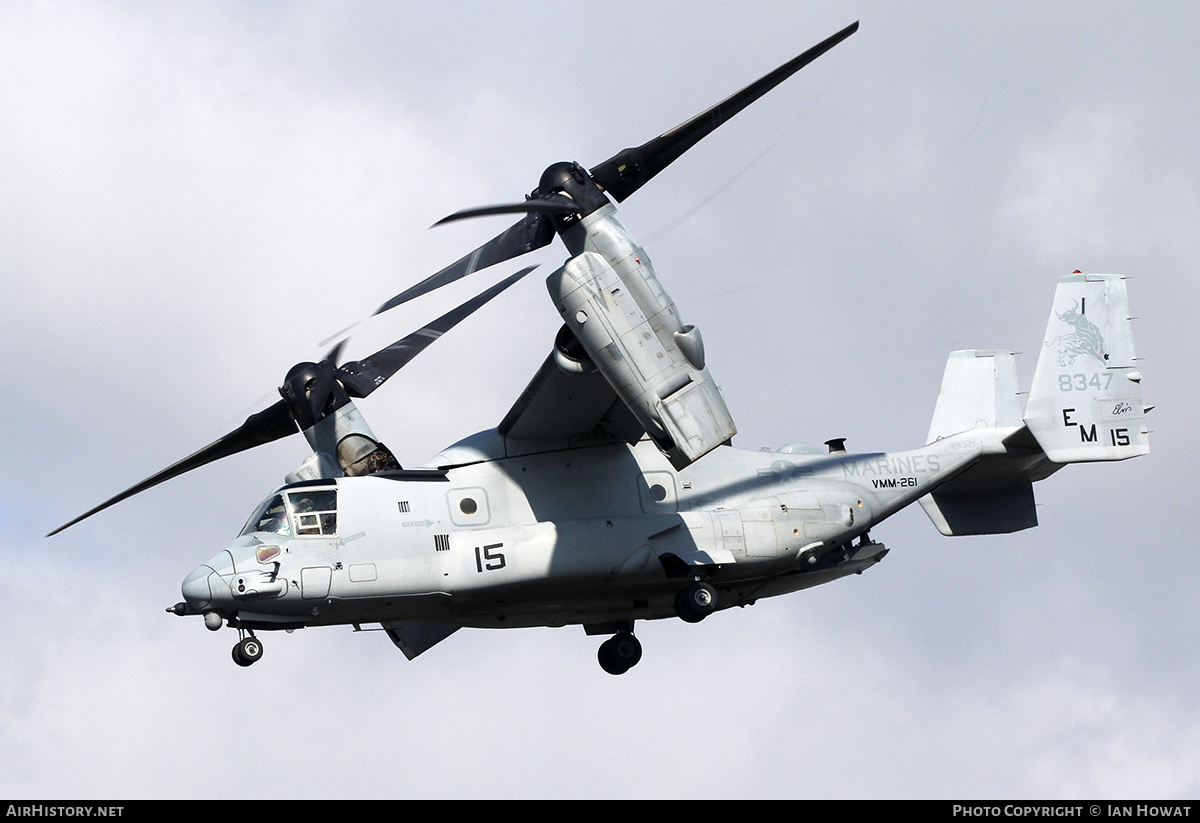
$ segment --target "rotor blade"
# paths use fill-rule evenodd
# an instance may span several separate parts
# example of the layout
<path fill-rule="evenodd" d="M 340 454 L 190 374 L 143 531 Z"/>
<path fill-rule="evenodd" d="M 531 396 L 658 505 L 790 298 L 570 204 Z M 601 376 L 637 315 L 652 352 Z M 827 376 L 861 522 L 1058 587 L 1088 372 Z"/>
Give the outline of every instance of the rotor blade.
<path fill-rule="evenodd" d="M 265 410 L 251 416 L 238 428 L 191 455 L 121 493 L 47 534 L 50 537 L 87 518 L 113 505 L 154 486 L 199 467 L 242 451 L 280 439 L 296 432 L 297 426 L 289 412 L 285 401 L 281 400 Z"/>
<path fill-rule="evenodd" d="M 537 267 L 532 266 L 521 270 L 416 331 L 364 359 L 343 364 L 337 371 L 338 378 L 351 397 L 366 397 L 433 342 L 486 303 Z"/>
<path fill-rule="evenodd" d="M 627 148 L 590 170 L 591 177 L 617 202 L 621 202 L 711 132 L 799 70 L 856 32 L 860 24 L 856 22 L 813 47 L 721 102 L 639 147 Z"/>
<path fill-rule="evenodd" d="M 328 352 L 324 359 L 336 367 L 337 364 L 340 359 L 341 352 L 350 338 L 343 338 L 337 342 L 333 348 Z"/>
<path fill-rule="evenodd" d="M 858 30 L 856 22 L 697 116 L 639 147 L 626 149 L 590 170 L 591 177 L 617 202 L 621 202 L 708 134 L 800 69 Z M 459 260 L 384 303 L 374 314 L 379 314 L 474 272 L 540 248 L 550 243 L 554 236 L 553 225 L 543 212 L 529 212 L 518 203 L 512 207 L 527 212 L 523 220 Z M 469 209 L 451 216 L 448 220 L 504 212 Z M 506 209 L 502 206 L 484 209 Z"/>
<path fill-rule="evenodd" d="M 515 213 L 563 214 L 580 213 L 581 207 L 569 198 L 559 195 L 527 199 L 522 202 L 464 209 L 439 220 L 434 225 L 439 225 L 463 219 L 498 214 Z"/>
<path fill-rule="evenodd" d="M 523 220 L 457 261 L 389 300 L 373 313 L 377 315 L 477 271 L 543 247 L 550 243 L 556 234 L 547 215 L 536 213 L 527 213 Z"/>

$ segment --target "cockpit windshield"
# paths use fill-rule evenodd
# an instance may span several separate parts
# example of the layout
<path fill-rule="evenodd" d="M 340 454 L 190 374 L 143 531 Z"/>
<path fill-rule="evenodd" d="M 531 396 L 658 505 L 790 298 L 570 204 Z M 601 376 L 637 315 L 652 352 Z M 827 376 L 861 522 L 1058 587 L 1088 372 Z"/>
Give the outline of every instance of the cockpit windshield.
<path fill-rule="evenodd" d="M 335 535 L 337 531 L 337 489 L 305 489 L 288 493 L 288 502 L 294 512 L 297 535 Z"/>
<path fill-rule="evenodd" d="M 245 525 L 240 534 L 244 536 L 257 532 L 273 533 L 288 536 L 337 535 L 337 489 L 304 489 L 286 492 L 286 505 L 284 495 L 278 494 L 271 497 L 259 507 Z"/>
<path fill-rule="evenodd" d="M 291 534 L 288 518 L 283 499 L 281 495 L 275 495 L 264 502 L 249 519 L 240 534 L 244 536 L 256 532 L 265 532 L 286 535 Z"/>

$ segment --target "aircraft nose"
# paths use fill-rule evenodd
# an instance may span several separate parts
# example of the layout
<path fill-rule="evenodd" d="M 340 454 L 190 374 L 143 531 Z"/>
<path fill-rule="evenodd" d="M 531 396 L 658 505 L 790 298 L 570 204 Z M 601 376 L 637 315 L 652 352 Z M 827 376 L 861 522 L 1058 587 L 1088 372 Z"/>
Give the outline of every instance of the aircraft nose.
<path fill-rule="evenodd" d="M 212 600 L 212 591 L 209 581 L 210 577 L 216 575 L 215 571 L 207 565 L 202 565 L 195 569 L 186 576 L 180 588 L 184 599 L 194 610 L 202 611 L 210 605 Z"/>
<path fill-rule="evenodd" d="M 223 551 L 206 564 L 197 567 L 186 576 L 181 586 L 181 591 L 185 601 L 196 611 L 205 611 L 213 605 L 214 593 L 227 589 L 221 579 L 221 574 L 231 574 L 233 570 L 233 561 L 228 551 Z"/>

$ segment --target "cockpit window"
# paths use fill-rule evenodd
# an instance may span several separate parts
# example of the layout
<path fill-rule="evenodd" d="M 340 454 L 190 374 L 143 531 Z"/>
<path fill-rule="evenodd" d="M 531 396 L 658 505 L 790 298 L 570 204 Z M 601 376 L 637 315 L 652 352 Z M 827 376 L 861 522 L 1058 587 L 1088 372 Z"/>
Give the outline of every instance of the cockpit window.
<path fill-rule="evenodd" d="M 336 489 L 306 489 L 288 493 L 288 501 L 293 511 L 297 535 L 335 535 L 337 530 L 337 516 Z"/>
<path fill-rule="evenodd" d="M 276 495 L 263 503 L 247 522 L 240 535 L 248 535 L 254 532 L 263 532 L 287 535 L 291 533 L 282 495 Z"/>

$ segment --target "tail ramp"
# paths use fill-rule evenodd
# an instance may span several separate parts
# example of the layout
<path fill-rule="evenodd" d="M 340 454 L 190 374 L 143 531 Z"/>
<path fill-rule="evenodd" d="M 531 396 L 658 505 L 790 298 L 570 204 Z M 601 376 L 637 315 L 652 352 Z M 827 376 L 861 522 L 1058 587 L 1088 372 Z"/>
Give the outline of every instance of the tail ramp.
<path fill-rule="evenodd" d="M 1038 525 L 1032 484 L 1069 463 L 1123 460 L 1150 452 L 1138 371 L 1136 367 L 1125 277 L 1075 273 L 1060 278 L 1024 415 L 1020 411 L 1015 360 L 1011 352 L 967 350 L 950 354 L 929 433 L 928 442 L 973 429 L 1004 429 L 1005 455 L 984 455 L 977 464 L 919 501 L 937 528 L 945 535 L 1009 533 Z"/>

